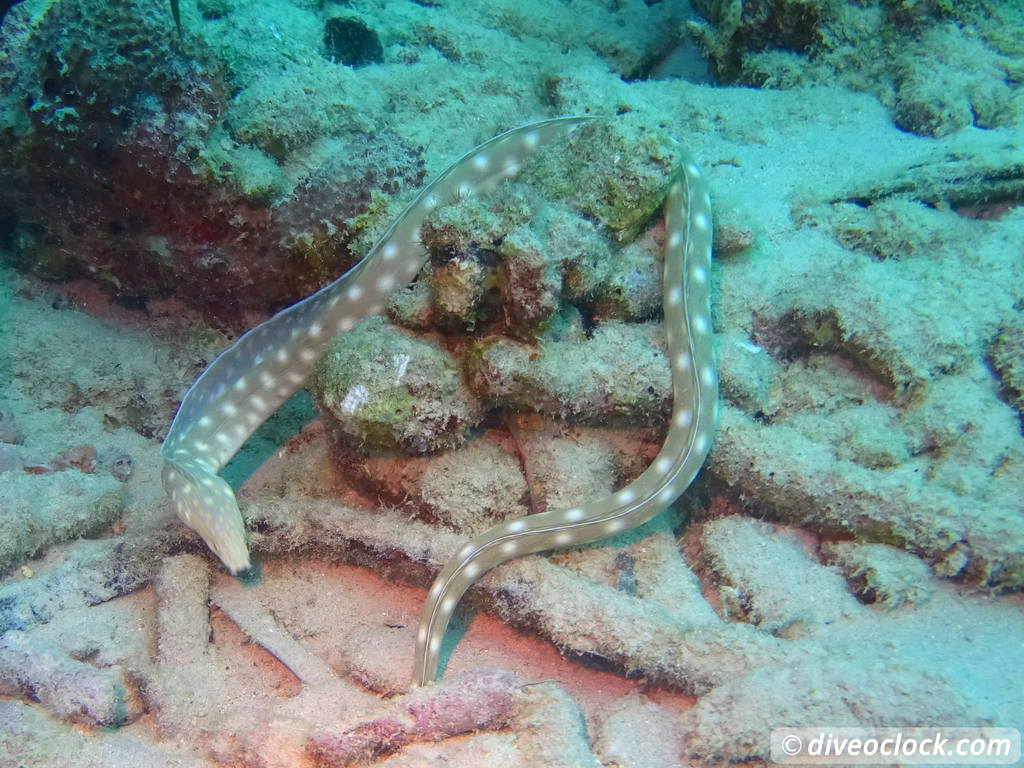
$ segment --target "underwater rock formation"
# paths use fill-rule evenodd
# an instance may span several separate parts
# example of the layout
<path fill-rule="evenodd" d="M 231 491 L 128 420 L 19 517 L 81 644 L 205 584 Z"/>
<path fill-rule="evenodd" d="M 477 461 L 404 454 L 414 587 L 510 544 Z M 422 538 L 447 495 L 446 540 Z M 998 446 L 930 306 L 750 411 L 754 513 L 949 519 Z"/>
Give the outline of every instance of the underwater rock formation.
<path fill-rule="evenodd" d="M 241 75 L 220 52 L 192 36 L 180 45 L 169 31 L 167 4 L 150 0 L 52 4 L 30 26 L 8 19 L 4 44 L 11 57 L 0 81 L 3 119 L 0 158 L 19 181 L 0 192 L 0 216 L 10 229 L 12 263 L 53 279 L 88 274 L 124 300 L 138 302 L 173 295 L 230 324 L 241 311 L 260 311 L 294 301 L 358 258 L 362 238 L 385 211 L 386 199 L 420 183 L 423 171 L 418 153 L 398 136 L 351 119 L 352 108 L 333 98 L 312 106 L 300 79 L 320 91 L 351 92 L 355 86 L 346 70 L 326 62 L 315 76 L 307 69 L 259 78 L 232 99 Z M 302 155 L 304 170 L 296 174 L 284 164 Z M 88 158 L 90 162 L 65 162 L 67 158 Z"/>
<path fill-rule="evenodd" d="M 472 347 L 466 358 L 466 374 L 472 388 L 490 404 L 512 410 L 533 411 L 554 417 L 569 418 L 587 423 L 628 422 L 643 425 L 655 423 L 666 415 L 670 398 L 669 366 L 664 352 L 662 330 L 654 325 L 609 322 L 600 326 L 588 340 L 544 342 L 539 348 L 505 338 L 485 339 Z"/>
<path fill-rule="evenodd" d="M 358 486 L 385 502 L 424 519 L 438 522 L 464 534 L 476 534 L 498 521 L 520 517 L 531 512 L 528 503 L 530 490 L 525 480 L 515 449 L 506 436 L 492 430 L 485 433 L 459 449 L 421 458 L 385 457 L 364 456 L 360 451 L 342 451 L 340 464 Z"/>
<path fill-rule="evenodd" d="M 381 317 L 373 317 L 354 327 L 349 333 L 338 336 L 318 363 L 309 383 L 311 394 L 336 431 L 352 444 L 368 451 L 398 451 L 417 454 L 459 447 L 466 439 L 468 430 L 480 422 L 481 410 L 479 403 L 462 381 L 454 358 L 439 345 L 409 335 L 387 325 Z"/>
<path fill-rule="evenodd" d="M 136 718 L 143 712 L 139 698 L 129 694 L 130 687 L 122 670 L 112 669 L 100 669 L 73 659 L 48 643 L 25 633 L 13 630 L 0 637 L 0 693 L 7 695 L 27 695 L 37 701 L 57 718 L 101 726 L 118 727 Z"/>
<path fill-rule="evenodd" d="M 703 18 L 689 22 L 690 31 L 701 41 L 721 81 L 773 88 L 796 88 L 838 81 L 854 89 L 871 91 L 886 105 L 901 128 L 925 136 L 944 136 L 968 126 L 991 128 L 1020 125 L 1024 102 L 1020 76 L 1024 63 L 1024 49 L 1008 30 L 1019 27 L 1023 18 L 1019 7 L 994 0 L 972 3 L 877 0 L 853 4 L 838 0 L 770 0 L 748 4 L 740 0 L 697 0 L 693 5 Z"/>
<path fill-rule="evenodd" d="M 879 604 L 889 609 L 894 609 L 906 604 L 922 604 L 928 601 L 934 592 L 927 565 L 918 558 L 902 550 L 882 544 L 857 544 L 853 542 L 828 542 L 821 548 L 825 561 L 839 568 L 861 599 L 872 604 Z"/>
<path fill-rule="evenodd" d="M 1020 322 L 1024 171 L 1019 135 L 1020 36 L 1006 3 L 818 1 L 698 2 L 721 78 L 765 87 L 715 88 L 682 79 L 682 3 L 524 4 L 510 0 L 327 5 L 302 0 L 181 2 L 182 37 L 164 0 L 107 3 L 25 0 L 8 11 L 0 46 L 0 160 L 17 175 L 0 193 L 0 244 L 5 262 L 90 279 L 52 284 L 1 269 L 0 483 L 13 502 L 4 541 L 17 546 L 0 578 L 0 762 L 37 768 L 147 765 L 264 768 L 309 762 L 312 744 L 340 759 L 360 750 L 381 765 L 671 767 L 770 761 L 769 730 L 778 725 L 1019 724 L 1024 702 L 1005 671 L 1024 667 Z M 237 494 L 257 567 L 244 583 L 230 578 L 165 503 L 156 445 L 190 381 L 245 328 L 358 259 L 421 183 L 502 128 L 551 114 L 616 114 L 492 193 L 441 201 L 419 233 L 430 260 L 413 284 L 395 293 L 364 335 L 336 341 L 336 352 L 360 376 L 337 390 L 394 382 L 396 352 L 421 351 L 472 418 L 456 425 L 378 418 L 358 428 L 404 437 L 369 449 L 333 422 L 299 396 L 224 469 Z M 659 451 L 668 399 L 658 262 L 667 236 L 656 212 L 676 150 L 670 135 L 693 153 L 708 180 L 716 222 L 711 314 L 722 388 L 722 429 L 707 468 L 682 500 L 633 532 L 500 565 L 469 590 L 440 649 L 446 683 L 406 697 L 419 611 L 431 579 L 473 534 L 498 522 L 593 501 L 633 481 Z M 350 68 L 331 59 L 325 24 L 332 15 L 357 19 L 380 40 L 380 61 Z M 90 48 L 76 59 L 61 24 Z M 125 61 L 103 59 L 121 41 Z"/>
<path fill-rule="evenodd" d="M 998 374 L 1008 400 L 1020 414 L 1024 425 L 1024 322 L 1019 315 L 1009 317 L 1005 324 L 1000 327 L 998 333 L 991 343 L 990 354 L 992 364 Z"/>
<path fill-rule="evenodd" d="M 5 510 L 0 522 L 0 573 L 5 573 L 12 567 L 36 555 L 53 544 L 106 530 L 123 512 L 120 482 L 109 476 L 88 475 L 75 470 L 64 472 L 49 472 L 37 475 L 27 474 L 19 467 L 4 473 L 0 491 L 0 505 Z M 60 515 L 50 514 L 40 515 L 40 510 L 60 510 Z"/>
<path fill-rule="evenodd" d="M 183 34 L 177 36 L 167 0 L 129 0 L 44 3 L 39 0 L 14 7 L 5 20 L 4 65 L 0 73 L 0 159 L 16 181 L 0 191 L 0 231 L 11 245 L 8 261 L 51 279 L 87 274 L 126 302 L 142 303 L 172 294 L 231 327 L 246 313 L 263 314 L 297 300 L 356 261 L 424 178 L 423 135 L 413 121 L 396 120 L 390 106 L 405 88 L 432 76 L 444 80 L 449 59 L 492 59 L 496 51 L 487 38 L 497 28 L 551 40 L 557 28 L 637 77 L 673 44 L 667 24 L 649 24 L 650 15 L 668 19 L 676 12 L 661 8 L 615 12 L 596 4 L 583 23 L 536 19 L 508 8 L 477 11 L 466 18 L 458 42 L 431 27 L 429 7 L 337 15 L 327 7 L 291 6 L 278 21 L 261 18 L 261 9 L 230 3 L 178 7 Z M 542 111 L 533 83 L 511 76 L 513 96 Z M 490 87 L 482 69 L 472 90 L 486 94 L 478 106 L 504 103 L 508 97 Z M 636 34 L 628 45 L 602 25 L 610 20 Z M 523 72 L 544 58 L 543 48 L 518 64 Z M 500 127 L 494 118 L 475 132 L 481 140 Z M 439 105 L 459 124 L 466 107 Z M 406 85 L 389 81 L 381 67 L 388 66 Z M 286 45 L 278 25 L 289 25 Z"/>

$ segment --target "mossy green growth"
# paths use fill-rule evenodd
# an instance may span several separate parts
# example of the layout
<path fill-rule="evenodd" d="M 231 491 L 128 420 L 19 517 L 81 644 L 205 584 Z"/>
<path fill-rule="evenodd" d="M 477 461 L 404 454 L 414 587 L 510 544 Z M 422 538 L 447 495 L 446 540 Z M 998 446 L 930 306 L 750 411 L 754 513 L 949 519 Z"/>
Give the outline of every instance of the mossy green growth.
<path fill-rule="evenodd" d="M 391 208 L 395 198 L 375 188 L 370 188 L 370 200 L 364 212 L 351 218 L 347 222 L 349 231 L 352 237 L 358 237 L 374 231 L 376 226 L 381 222 L 390 221 L 395 215 Z"/>
<path fill-rule="evenodd" d="M 618 242 L 631 242 L 660 207 L 670 183 L 672 171 L 682 159 L 666 135 L 627 117 L 611 121 L 600 121 L 584 126 L 568 140 L 568 146 L 542 150 L 527 174 L 526 181 L 540 185 L 548 199 L 565 200 L 585 215 L 598 221 L 610 230 Z"/>
<path fill-rule="evenodd" d="M 989 356 L 991 363 L 999 378 L 1007 399 L 1024 419 L 1024 319 L 1018 314 L 1013 316 L 1001 326 L 989 349 Z"/>
<path fill-rule="evenodd" d="M 309 390 L 321 412 L 342 440 L 364 450 L 418 454 L 457 447 L 465 441 L 468 431 L 482 418 L 479 404 L 462 382 L 455 359 L 439 345 L 398 330 L 380 317 L 371 317 L 333 340 L 325 355 L 318 363 L 309 382 Z"/>
<path fill-rule="evenodd" d="M 282 169 L 274 158 L 254 146 L 233 141 L 225 130 L 221 128 L 212 133 L 201 153 L 202 163 L 199 170 L 211 184 L 231 184 L 247 199 L 259 204 L 270 204 L 287 190 L 289 185 Z"/>

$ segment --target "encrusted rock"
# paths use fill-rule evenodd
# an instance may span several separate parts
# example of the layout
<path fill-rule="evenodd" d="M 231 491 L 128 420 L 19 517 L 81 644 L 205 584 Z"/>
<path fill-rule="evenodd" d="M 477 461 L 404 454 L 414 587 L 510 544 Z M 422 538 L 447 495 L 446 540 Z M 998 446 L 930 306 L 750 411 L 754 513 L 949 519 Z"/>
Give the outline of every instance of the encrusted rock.
<path fill-rule="evenodd" d="M 884 544 L 862 544 L 845 542 L 827 542 L 821 548 L 827 561 L 839 568 L 862 599 L 892 609 L 908 604 L 922 604 L 928 601 L 934 591 L 934 577 L 928 565 L 914 555 Z"/>
<path fill-rule="evenodd" d="M 462 381 L 454 358 L 439 345 L 407 334 L 389 325 L 381 317 L 372 317 L 335 339 L 315 369 L 308 386 L 318 405 L 340 436 L 349 443 L 373 451 L 399 451 L 411 454 L 421 454 L 462 444 L 468 431 L 481 417 L 480 405 Z"/>
<path fill-rule="evenodd" d="M 0 573 L 34 555 L 50 545 L 95 532 L 109 525 L 123 513 L 123 502 L 120 483 L 108 475 L 76 472 L 52 472 L 47 468 L 43 474 L 7 472 L 0 486 L 0 506 L 5 510 L 0 519 Z"/>
<path fill-rule="evenodd" d="M 669 366 L 665 355 L 663 331 L 657 325 L 610 322 L 598 328 L 587 341 L 550 341 L 534 347 L 502 337 L 482 341 L 466 356 L 466 369 L 472 388 L 489 402 L 504 407 L 593 422 L 607 420 L 646 424 L 656 423 L 667 414 L 671 396 Z"/>
<path fill-rule="evenodd" d="M 120 726 L 135 719 L 142 713 L 142 703 L 121 669 L 102 669 L 71 658 L 50 643 L 34 634 L 13 630 L 0 637 L 0 693 L 7 695 L 26 695 L 39 702 L 56 717 L 76 722 L 102 726 Z"/>
<path fill-rule="evenodd" d="M 1000 327 L 998 334 L 992 341 L 989 348 L 991 361 L 1002 383 L 1006 397 L 1024 418 L 1024 319 L 1019 313 L 1014 315 Z"/>

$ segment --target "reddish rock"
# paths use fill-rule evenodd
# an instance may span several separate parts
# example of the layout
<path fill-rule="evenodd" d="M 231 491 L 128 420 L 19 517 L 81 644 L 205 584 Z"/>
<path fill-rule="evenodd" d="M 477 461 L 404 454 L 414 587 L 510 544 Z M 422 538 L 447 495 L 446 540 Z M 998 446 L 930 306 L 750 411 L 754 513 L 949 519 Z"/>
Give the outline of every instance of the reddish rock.
<path fill-rule="evenodd" d="M 61 471 L 67 469 L 75 469 L 81 472 L 90 474 L 95 472 L 97 465 L 97 451 L 92 445 L 80 445 L 71 447 L 59 455 L 52 463 L 53 471 Z"/>

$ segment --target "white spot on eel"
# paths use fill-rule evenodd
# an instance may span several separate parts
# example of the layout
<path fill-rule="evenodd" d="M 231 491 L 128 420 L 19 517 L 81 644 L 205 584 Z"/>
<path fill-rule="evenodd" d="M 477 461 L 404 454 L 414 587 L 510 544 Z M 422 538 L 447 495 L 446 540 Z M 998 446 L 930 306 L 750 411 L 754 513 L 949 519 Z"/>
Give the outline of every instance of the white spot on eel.
<path fill-rule="evenodd" d="M 627 524 L 625 520 L 620 517 L 616 517 L 609 521 L 605 525 L 605 534 L 610 534 L 622 531 L 631 526 Z"/>
<path fill-rule="evenodd" d="M 232 488 L 217 474 L 257 427 L 303 384 L 336 330 L 349 331 L 358 320 L 380 311 L 384 294 L 407 283 L 428 258 L 421 246 L 404 246 L 408 233 L 418 233 L 421 222 L 448 189 L 468 193 L 490 189 L 487 174 L 503 179 L 519 172 L 523 153 L 564 135 L 595 117 L 570 117 L 542 121 L 504 132 L 458 159 L 417 195 L 358 266 L 303 300 L 287 308 L 239 338 L 209 365 L 186 393 L 160 450 L 164 461 L 163 482 L 180 518 L 196 531 L 233 574 L 248 569 L 251 564 L 243 521 Z M 473 540 L 442 569 L 428 595 L 416 639 L 413 684 L 424 685 L 435 677 L 441 644 L 453 609 L 473 582 L 494 566 L 515 557 L 567 544 L 584 544 L 645 522 L 686 489 L 675 477 L 693 478 L 705 460 L 715 428 L 717 388 L 710 332 L 692 338 L 683 332 L 671 334 L 670 359 L 687 363 L 674 366 L 675 393 L 687 392 L 688 402 L 676 403 L 667 441 L 679 450 L 670 467 L 661 462 L 609 499 L 567 510 L 547 512 L 497 526 Z M 684 240 L 665 250 L 664 311 L 666 327 L 685 329 L 687 305 L 697 305 L 698 317 L 706 317 L 706 293 L 695 271 L 689 284 L 683 278 L 696 264 L 705 265 L 711 256 L 711 208 L 705 185 L 695 164 L 685 159 L 666 203 L 666 230 Z M 357 408 L 365 395 L 355 386 L 346 395 L 344 406 Z M 686 286 L 673 303 L 670 284 Z M 260 382 L 261 389 L 251 390 L 248 382 Z"/>

